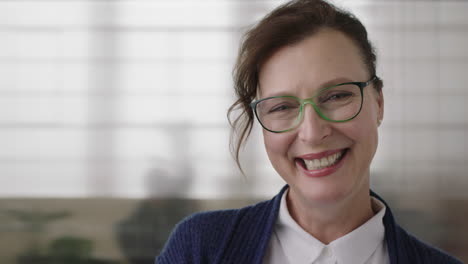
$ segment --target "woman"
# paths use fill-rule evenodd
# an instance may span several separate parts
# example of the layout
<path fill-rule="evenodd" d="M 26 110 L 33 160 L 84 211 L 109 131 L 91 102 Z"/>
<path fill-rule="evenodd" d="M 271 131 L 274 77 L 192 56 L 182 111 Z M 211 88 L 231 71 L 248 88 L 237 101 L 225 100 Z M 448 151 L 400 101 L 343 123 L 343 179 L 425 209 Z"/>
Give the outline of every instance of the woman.
<path fill-rule="evenodd" d="M 255 117 L 263 128 L 264 143 L 271 164 L 287 184 L 275 198 L 243 209 L 199 213 L 187 218 L 176 227 L 160 256 L 156 259 L 157 263 L 344 263 L 348 264 L 377 263 L 462 263 L 454 258 L 417 240 L 396 224 L 390 210 L 383 200 L 369 190 L 369 168 L 378 144 L 378 127 L 383 119 L 384 105 L 382 90 L 383 83 L 376 74 L 376 57 L 364 26 L 352 15 L 321 0 L 304 0 L 289 2 L 273 11 L 248 32 L 240 50 L 235 71 L 235 87 L 238 99 L 229 111 L 241 108 L 242 114 L 232 123 L 240 136 L 236 145 L 236 160 L 239 166 L 239 149 L 250 133 Z"/>

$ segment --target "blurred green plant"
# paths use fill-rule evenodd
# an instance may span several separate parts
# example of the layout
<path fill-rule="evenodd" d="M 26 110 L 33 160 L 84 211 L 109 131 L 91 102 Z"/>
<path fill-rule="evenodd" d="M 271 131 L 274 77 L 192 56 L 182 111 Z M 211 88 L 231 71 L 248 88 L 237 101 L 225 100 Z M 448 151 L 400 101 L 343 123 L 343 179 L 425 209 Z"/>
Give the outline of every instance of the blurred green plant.
<path fill-rule="evenodd" d="M 29 252 L 18 256 L 17 260 L 17 264 L 28 264 L 32 263 L 37 264 L 119 264 L 119 261 L 101 259 L 97 259 L 92 256 L 94 245 L 93 241 L 83 238 L 71 236 L 64 236 L 53 240 L 48 245 L 46 251 L 40 254 L 32 254 Z"/>
<path fill-rule="evenodd" d="M 45 212 L 34 210 L 27 211 L 11 209 L 9 210 L 4 210 L 3 214 L 11 217 L 21 224 L 21 231 L 25 231 L 31 234 L 31 239 L 26 247 L 25 251 L 17 256 L 17 264 L 81 264 L 118 264 L 119 262 L 111 260 L 97 259 L 92 256 L 94 245 L 93 241 L 88 239 L 72 236 L 64 236 L 54 239 L 45 246 L 42 237 L 47 231 L 50 224 L 58 220 L 69 217 L 73 214 L 67 211 Z"/>
<path fill-rule="evenodd" d="M 22 224 L 22 230 L 27 232 L 32 235 L 26 250 L 29 254 L 40 254 L 42 249 L 41 247 L 42 235 L 47 231 L 48 225 L 52 222 L 69 217 L 71 213 L 67 211 L 49 212 L 44 212 L 36 210 L 31 210 L 27 211 L 23 210 L 10 209 L 4 211 L 5 214 L 15 219 Z"/>
<path fill-rule="evenodd" d="M 51 259 L 51 264 L 60 263 L 74 264 L 83 263 L 88 263 L 92 258 L 93 244 L 92 240 L 69 236 L 65 236 L 54 240 L 49 244 L 48 253 Z"/>

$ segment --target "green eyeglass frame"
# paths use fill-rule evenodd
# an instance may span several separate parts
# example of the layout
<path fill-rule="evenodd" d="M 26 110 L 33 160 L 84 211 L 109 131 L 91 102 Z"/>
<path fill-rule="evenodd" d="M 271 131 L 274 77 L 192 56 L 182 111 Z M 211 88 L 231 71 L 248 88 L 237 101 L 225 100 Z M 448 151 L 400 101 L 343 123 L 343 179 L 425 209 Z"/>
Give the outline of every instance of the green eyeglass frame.
<path fill-rule="evenodd" d="M 252 102 L 250 106 L 255 114 L 257 120 L 264 129 L 271 132 L 276 133 L 282 133 L 290 131 L 298 127 L 302 121 L 303 117 L 304 108 L 306 104 L 310 104 L 318 115 L 324 120 L 336 123 L 341 123 L 349 121 L 355 118 L 361 111 L 364 99 L 363 93 L 363 89 L 374 81 L 378 79 L 378 77 L 374 75 L 369 81 L 365 82 L 350 82 L 342 83 L 320 89 L 315 95 L 309 98 L 303 99 L 293 96 L 277 96 L 269 97 L 257 100 Z M 335 120 L 331 119 L 324 115 L 318 106 L 314 103 L 314 99 L 319 95 L 325 91 L 342 85 L 355 85 L 359 87 L 361 98 L 361 103 L 358 110 L 354 115 L 349 118 L 342 120 Z M 300 105 L 299 109 L 299 113 L 291 128 L 286 129 L 278 131 L 272 130 L 265 126 L 262 122 L 257 110 L 257 105 L 262 102 L 266 100 L 272 99 L 273 98 L 288 98 L 295 99 Z"/>

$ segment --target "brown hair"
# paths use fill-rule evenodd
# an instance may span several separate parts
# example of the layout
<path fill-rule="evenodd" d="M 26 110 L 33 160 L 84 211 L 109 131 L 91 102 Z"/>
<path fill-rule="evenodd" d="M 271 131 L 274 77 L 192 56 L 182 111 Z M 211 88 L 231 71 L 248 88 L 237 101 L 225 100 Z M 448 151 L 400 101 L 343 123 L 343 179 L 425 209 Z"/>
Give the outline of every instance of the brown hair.
<path fill-rule="evenodd" d="M 239 168 L 243 173 L 239 157 L 241 148 L 251 133 L 254 119 L 254 114 L 249 104 L 256 98 L 258 85 L 259 71 L 264 62 L 278 50 L 283 47 L 297 43 L 312 35 L 321 29 L 328 28 L 340 31 L 353 40 L 360 50 L 365 64 L 371 76 L 376 75 L 376 57 L 374 49 L 367 36 L 367 31 L 363 25 L 354 15 L 323 0 L 295 0 L 282 5 L 267 15 L 245 34 L 241 44 L 233 74 L 235 91 L 237 99 L 228 110 L 228 119 L 232 129 L 230 144 L 232 153 Z M 382 88 L 383 82 L 378 77 L 373 86 L 379 93 Z M 235 110 L 241 110 L 240 114 L 233 120 L 232 115 Z"/>

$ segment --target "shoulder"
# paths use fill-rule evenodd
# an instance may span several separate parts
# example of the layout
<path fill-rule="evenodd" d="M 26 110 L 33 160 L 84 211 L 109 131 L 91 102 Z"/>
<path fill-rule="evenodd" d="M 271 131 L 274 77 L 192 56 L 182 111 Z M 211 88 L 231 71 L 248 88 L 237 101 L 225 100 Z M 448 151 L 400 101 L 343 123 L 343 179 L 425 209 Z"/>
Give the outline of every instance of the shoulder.
<path fill-rule="evenodd" d="M 267 210 L 270 201 L 265 201 L 238 209 L 234 209 L 210 211 L 201 212 L 190 215 L 177 224 L 171 234 L 165 246 L 157 259 L 157 263 L 185 263 L 184 261 L 189 259 L 195 263 L 209 263 L 217 254 L 216 250 L 220 250 L 225 242 L 231 240 L 232 234 L 238 234 L 248 227 L 239 222 L 245 222 L 248 226 L 255 215 L 263 211 Z"/>
<path fill-rule="evenodd" d="M 269 201 L 264 201 L 256 204 L 250 205 L 242 208 L 236 209 L 230 209 L 210 211 L 200 212 L 191 215 L 186 218 L 179 223 L 177 227 L 181 229 L 188 229 L 186 228 L 196 229 L 200 233 L 204 233 L 209 231 L 210 235 L 214 231 L 226 232 L 230 226 L 236 223 L 241 219 L 246 217 L 249 218 L 252 216 L 257 214 L 262 211 L 267 210 L 268 205 Z"/>
<path fill-rule="evenodd" d="M 447 253 L 420 240 L 408 232 L 397 223 L 389 206 L 382 198 L 375 193 L 371 191 L 371 195 L 385 204 L 386 210 L 383 221 L 385 228 L 385 235 L 390 258 L 392 263 L 413 264 L 438 263 L 451 264 L 463 264 L 461 261 L 451 256 Z"/>
<path fill-rule="evenodd" d="M 428 244 L 420 240 L 402 228 L 398 224 L 396 228 L 398 243 L 401 247 L 406 249 L 406 254 L 407 259 L 411 261 L 411 263 L 433 263 L 456 264 L 463 264 L 461 261 L 451 256 L 447 253 L 442 250 Z"/>
<path fill-rule="evenodd" d="M 272 220 L 276 214 L 279 208 L 279 202 L 283 193 L 286 188 L 282 188 L 284 189 L 277 195 L 273 199 L 260 202 L 241 208 L 199 212 L 191 215 L 187 217 L 177 224 L 173 234 L 182 233 L 190 233 L 192 236 L 197 234 L 207 236 L 214 236 L 228 232 L 233 228 L 240 230 L 244 229 L 249 225 L 254 225 L 259 222 L 263 221 Z"/>

